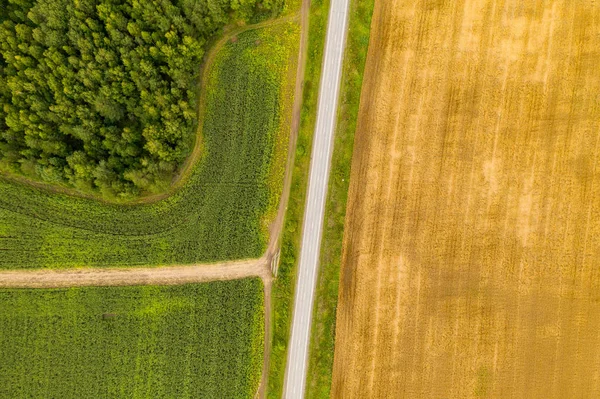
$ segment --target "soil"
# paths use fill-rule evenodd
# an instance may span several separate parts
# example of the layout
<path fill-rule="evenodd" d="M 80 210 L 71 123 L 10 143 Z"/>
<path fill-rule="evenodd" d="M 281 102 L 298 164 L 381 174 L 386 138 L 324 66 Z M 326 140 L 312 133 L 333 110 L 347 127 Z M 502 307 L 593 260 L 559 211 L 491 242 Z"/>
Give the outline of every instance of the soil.
<path fill-rule="evenodd" d="M 288 152 L 283 189 L 276 217 L 269 226 L 270 239 L 265 255 L 259 259 L 244 261 L 237 261 L 200 265 L 174 265 L 162 267 L 103 268 L 88 268 L 56 270 L 0 270 L 0 287 L 19 287 L 42 288 L 93 285 L 109 285 L 174 284 L 190 282 L 199 282 L 253 277 L 270 278 L 271 274 L 270 263 L 271 259 L 277 252 L 290 190 L 295 150 L 298 133 L 302 94 L 302 84 L 306 54 L 307 24 L 309 0 L 304 0 L 300 16 L 296 13 L 275 20 L 237 28 L 232 30 L 213 45 L 203 65 L 203 73 L 208 70 L 219 50 L 227 41 L 245 31 L 269 26 L 286 22 L 300 18 L 302 22 L 302 37 L 296 77 L 293 111 Z M 198 131 L 199 138 L 192 154 L 188 159 L 177 182 L 185 181 L 184 175 L 191 173 L 192 167 L 201 154 L 201 131 Z M 64 192 L 63 188 L 46 185 L 18 177 L 14 178 L 21 183 L 56 192 Z M 142 198 L 137 202 L 152 202 L 167 197 L 171 193 L 165 193 L 160 195 Z M 203 77 L 202 82 L 207 81 Z"/>
<path fill-rule="evenodd" d="M 270 239 L 266 255 L 270 262 L 276 256 L 280 246 L 280 240 L 284 224 L 291 188 L 297 140 L 299 132 L 303 92 L 303 86 L 307 56 L 310 0 L 303 0 L 300 13 L 301 35 L 297 66 L 297 71 L 295 71 L 296 81 L 294 92 L 294 104 L 293 104 L 288 154 L 285 171 L 284 182 L 277 215 L 270 226 Z M 271 322 L 272 304 L 271 298 L 272 274 L 269 272 L 269 279 L 262 279 L 265 286 L 265 322 L 266 326 L 265 335 L 267 337 L 261 384 L 259 388 L 258 397 L 262 399 L 267 397 L 268 380 L 271 348 L 272 326 Z"/>

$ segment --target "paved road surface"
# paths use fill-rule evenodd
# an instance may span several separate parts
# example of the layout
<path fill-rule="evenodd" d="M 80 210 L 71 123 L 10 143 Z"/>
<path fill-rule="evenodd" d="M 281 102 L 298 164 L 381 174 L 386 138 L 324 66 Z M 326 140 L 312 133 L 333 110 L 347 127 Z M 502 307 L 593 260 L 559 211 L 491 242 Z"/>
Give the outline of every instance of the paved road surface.
<path fill-rule="evenodd" d="M 308 196 L 305 213 L 298 277 L 292 326 L 292 332 L 288 354 L 284 392 L 284 399 L 302 399 L 304 395 L 307 370 L 307 363 L 311 322 L 324 216 L 325 202 L 327 192 L 339 93 L 343 56 L 348 19 L 348 0 L 332 0 L 331 4 L 320 90 L 317 120 L 314 138 L 308 190 Z"/>

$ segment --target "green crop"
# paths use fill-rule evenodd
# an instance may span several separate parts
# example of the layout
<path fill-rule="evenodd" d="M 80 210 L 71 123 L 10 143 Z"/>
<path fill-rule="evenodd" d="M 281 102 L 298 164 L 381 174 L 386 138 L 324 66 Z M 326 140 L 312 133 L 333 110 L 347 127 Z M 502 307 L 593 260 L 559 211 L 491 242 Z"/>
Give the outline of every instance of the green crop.
<path fill-rule="evenodd" d="M 40 290 L 0 290 L 0 398 L 96 398 L 205 398 L 252 398 L 257 391 L 261 373 L 264 336 L 264 301 L 261 282 L 258 278 L 235 281 L 164 287 L 149 286 L 137 287 L 96 287 Z"/>
<path fill-rule="evenodd" d="M 279 114 L 287 109 L 283 104 L 290 102 L 288 86 L 290 60 L 296 58 L 299 26 L 290 22 L 242 33 L 219 52 L 208 74 L 202 132 L 202 156 L 185 185 L 168 198 L 154 203 L 134 205 L 116 205 L 39 190 L 28 186 L 0 179 L 0 268 L 63 268 L 81 266 L 151 265 L 200 262 L 259 257 L 265 249 L 268 235 L 266 219 L 272 214 L 281 192 L 281 183 L 273 177 L 281 174 L 281 161 L 286 159 L 276 153 L 286 150 L 289 122 Z"/>

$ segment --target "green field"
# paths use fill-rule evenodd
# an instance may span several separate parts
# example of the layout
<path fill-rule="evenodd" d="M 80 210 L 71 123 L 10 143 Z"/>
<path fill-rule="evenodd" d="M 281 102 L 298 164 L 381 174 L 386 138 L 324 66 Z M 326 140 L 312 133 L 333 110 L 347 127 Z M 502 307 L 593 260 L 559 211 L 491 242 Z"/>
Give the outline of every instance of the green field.
<path fill-rule="evenodd" d="M 282 164 L 285 158 L 289 119 L 280 115 L 288 110 L 293 98 L 289 92 L 290 68 L 294 68 L 298 45 L 299 27 L 295 23 L 287 22 L 241 33 L 220 50 L 210 68 L 205 89 L 206 95 L 202 114 L 202 156 L 185 185 L 168 198 L 153 203 L 136 205 L 114 205 L 45 191 L 0 179 L 0 268 L 64 268 L 82 266 L 152 265 L 203 262 L 231 259 L 259 257 L 265 249 L 268 237 L 267 220 L 272 215 L 281 191 Z"/>
<path fill-rule="evenodd" d="M 262 364 L 264 332 L 263 286 L 259 278 L 235 281 L 164 287 L 101 287 L 39 290 L 0 290 L 0 398 L 178 398 L 253 398 L 258 388 Z"/>

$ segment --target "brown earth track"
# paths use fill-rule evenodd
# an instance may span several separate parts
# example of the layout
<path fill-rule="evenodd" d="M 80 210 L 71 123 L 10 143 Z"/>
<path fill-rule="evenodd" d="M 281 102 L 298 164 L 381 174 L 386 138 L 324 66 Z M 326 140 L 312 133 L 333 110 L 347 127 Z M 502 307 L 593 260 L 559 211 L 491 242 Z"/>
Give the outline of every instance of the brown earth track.
<path fill-rule="evenodd" d="M 300 12 L 301 37 L 297 65 L 297 70 L 295 71 L 296 81 L 294 91 L 294 99 L 292 115 L 290 126 L 291 128 L 285 172 L 283 188 L 278 211 L 276 216 L 270 227 L 270 240 L 267 252 L 270 256 L 274 256 L 279 247 L 279 241 L 289 200 L 295 156 L 296 146 L 300 125 L 301 112 L 303 97 L 303 87 L 308 44 L 309 13 L 310 9 L 310 0 L 302 0 Z"/>
<path fill-rule="evenodd" d="M 45 270 L 9 270 L 0 272 L 0 287 L 7 288 L 50 288 L 84 286 L 112 286 L 135 285 L 172 285 L 201 282 L 239 279 L 251 277 L 259 277 L 264 280 L 270 278 L 270 269 L 267 258 L 263 258 L 234 262 L 194 265 L 179 265 L 145 268 L 92 268 Z"/>
<path fill-rule="evenodd" d="M 271 271 L 271 261 L 277 252 L 291 185 L 292 170 L 299 125 L 302 91 L 302 82 L 304 74 L 304 61 L 306 57 L 306 36 L 305 32 L 307 24 L 309 0 L 304 0 L 300 15 L 294 13 L 272 21 L 229 29 L 227 33 L 213 45 L 201 70 L 204 76 L 219 50 L 233 37 L 243 32 L 300 19 L 302 25 L 300 53 L 298 57 L 299 62 L 296 74 L 293 110 L 283 188 L 276 216 L 269 226 L 269 244 L 262 258 L 250 260 L 218 262 L 211 264 L 185 265 L 173 265 L 161 267 L 101 268 L 87 268 L 49 270 L 45 269 L 29 270 L 0 270 L 0 287 L 8 288 L 12 287 L 49 288 L 56 287 L 104 285 L 177 284 L 177 274 L 181 274 L 181 283 L 239 279 L 249 277 L 260 277 L 264 280 Z M 15 180 L 36 187 L 62 193 L 64 188 L 51 186 L 16 177 Z M 193 165 L 201 153 L 200 130 L 196 146 L 186 165 Z M 141 198 L 138 202 L 153 201 L 166 197 L 171 194 L 165 193 L 157 196 Z M 182 174 L 189 174 L 192 166 L 184 166 Z M 242 270 L 242 266 L 248 267 L 246 271 Z M 202 82 L 207 81 L 203 77 Z"/>
<path fill-rule="evenodd" d="M 292 73 L 295 77 L 294 99 L 290 124 L 290 134 L 283 187 L 276 216 L 269 226 L 269 242 L 265 255 L 256 260 L 221 262 L 211 264 L 189 265 L 141 268 L 125 268 L 115 269 L 93 268 L 62 270 L 0 270 L 0 287 L 25 287 L 28 280 L 32 281 L 36 287 L 43 287 L 44 281 L 51 285 L 67 286 L 71 274 L 83 276 L 74 280 L 76 285 L 93 285 L 93 278 L 98 279 L 98 285 L 127 285 L 127 272 L 131 272 L 132 281 L 141 281 L 137 270 L 144 270 L 149 284 L 154 284 L 153 279 L 158 283 L 163 279 L 168 282 L 175 278 L 171 275 L 167 275 L 163 269 L 171 268 L 175 271 L 184 272 L 185 268 L 199 268 L 191 273 L 189 278 L 196 278 L 200 281 L 209 281 L 210 276 L 215 276 L 214 280 L 221 280 L 215 268 L 221 269 L 224 275 L 231 275 L 230 279 L 249 277 L 265 277 L 262 268 L 270 271 L 270 261 L 277 252 L 286 209 L 288 204 L 295 150 L 299 128 L 308 31 L 308 17 L 310 0 L 303 0 L 300 12 L 287 15 L 275 20 L 270 20 L 256 24 L 228 27 L 225 35 L 215 42 L 207 54 L 202 66 L 200 84 L 203 89 L 207 79 L 206 74 L 220 49 L 234 37 L 244 32 L 298 20 L 301 25 L 301 39 L 297 69 Z M 201 129 L 199 129 L 194 149 L 174 181 L 173 186 L 169 192 L 141 198 L 127 204 L 134 204 L 158 201 L 169 196 L 184 183 L 201 154 Z M 5 176 L 0 177 L 52 192 L 85 197 L 105 202 L 103 200 L 74 190 L 34 181 L 18 176 Z M 243 264 L 250 266 L 248 273 L 239 272 L 239 266 Z M 200 116 L 204 105 L 203 96 L 200 101 Z M 207 266 L 206 277 L 199 269 Z M 110 271 L 119 271 L 112 275 Z"/>
<path fill-rule="evenodd" d="M 345 234 L 337 324 L 332 398 L 600 398 L 600 113 L 600 2 L 557 0 L 454 0 L 436 1 L 376 0 L 354 155 Z"/>
<path fill-rule="evenodd" d="M 272 341 L 272 325 L 271 321 L 273 308 L 271 298 L 273 276 L 270 267 L 273 260 L 278 254 L 281 236 L 290 195 L 297 139 L 299 131 L 303 96 L 303 86 L 307 54 L 310 4 L 310 0 L 302 0 L 300 16 L 301 33 L 295 84 L 294 95 L 288 153 L 286 164 L 283 188 L 277 214 L 270 226 L 270 241 L 265 255 L 268 262 L 267 266 L 269 270 L 268 278 L 263 278 L 263 283 L 265 287 L 265 350 L 261 383 L 257 394 L 258 398 L 263 399 L 267 397 L 268 382 L 270 363 L 270 357 Z"/>

